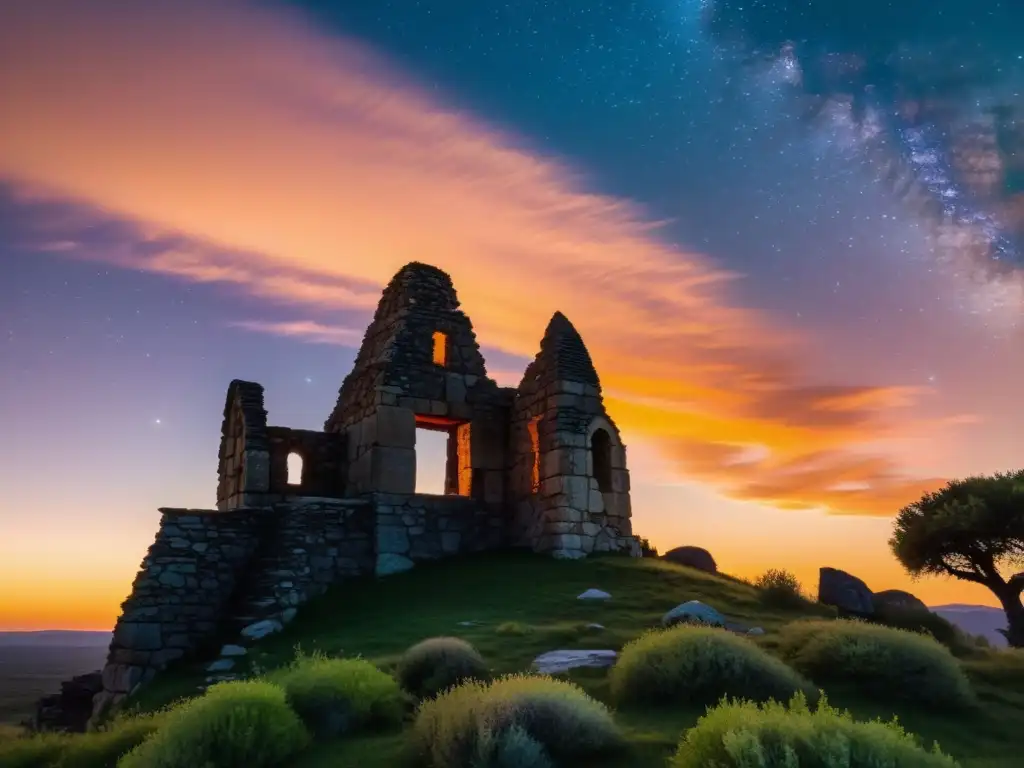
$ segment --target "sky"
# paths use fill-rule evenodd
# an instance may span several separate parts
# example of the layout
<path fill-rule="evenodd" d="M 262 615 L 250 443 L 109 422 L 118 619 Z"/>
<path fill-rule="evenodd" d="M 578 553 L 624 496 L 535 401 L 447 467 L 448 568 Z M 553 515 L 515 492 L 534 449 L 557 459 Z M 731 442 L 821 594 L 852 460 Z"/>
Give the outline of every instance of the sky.
<path fill-rule="evenodd" d="M 778 71 L 739 74 L 703 26 L 701 0 L 365 2 L 38 0 L 6 9 L 0 29 L 0 531 L 0 629 L 111 628 L 159 522 L 158 507 L 213 507 L 223 395 L 233 377 L 263 383 L 270 424 L 321 430 L 385 283 L 405 262 L 426 261 L 450 272 L 494 379 L 515 386 L 555 309 L 564 312 L 582 333 L 601 376 L 607 407 L 624 434 L 633 482 L 633 530 L 663 550 L 685 544 L 707 547 L 724 572 L 752 578 L 769 567 L 789 568 L 813 594 L 821 565 L 848 569 L 876 589 L 907 588 L 929 603 L 995 603 L 982 587 L 939 579 L 911 582 L 886 547 L 896 511 L 950 478 L 1022 467 L 1024 360 L 1017 274 L 993 284 L 937 259 L 931 227 L 855 152 L 843 121 L 809 129 Z M 441 475 L 439 447 L 422 445 L 423 470 Z"/>

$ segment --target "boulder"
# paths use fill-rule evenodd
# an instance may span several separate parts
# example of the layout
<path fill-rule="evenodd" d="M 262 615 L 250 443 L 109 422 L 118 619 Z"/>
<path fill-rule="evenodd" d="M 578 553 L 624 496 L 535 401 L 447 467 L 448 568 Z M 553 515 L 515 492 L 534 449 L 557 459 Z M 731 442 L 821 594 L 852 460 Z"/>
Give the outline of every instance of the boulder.
<path fill-rule="evenodd" d="M 666 613 L 661 620 L 662 625 L 667 627 L 682 623 L 702 624 L 710 626 L 725 627 L 726 623 L 725 617 L 715 609 L 698 601 L 689 601 L 675 607 Z"/>
<path fill-rule="evenodd" d="M 760 636 L 765 634 L 765 630 L 760 627 L 753 627 L 747 630 L 746 634 L 753 636 Z"/>
<path fill-rule="evenodd" d="M 578 595 L 577 599 L 582 600 L 606 600 L 612 597 L 610 594 L 601 590 L 591 588 Z"/>
<path fill-rule="evenodd" d="M 717 574 L 717 565 L 712 555 L 705 549 L 693 546 L 680 546 L 665 553 L 661 558 L 675 564 L 692 568 L 713 574 Z"/>
<path fill-rule="evenodd" d="M 884 590 L 873 594 L 873 604 L 876 611 L 879 611 L 887 607 L 913 611 L 922 611 L 926 612 L 930 610 L 925 603 L 911 593 L 901 590 L 892 589 L 894 590 Z"/>
<path fill-rule="evenodd" d="M 617 658 L 617 652 L 613 650 L 556 650 L 542 654 L 534 659 L 533 666 L 536 671 L 542 674 L 557 674 L 566 672 L 572 669 L 583 667 L 603 668 L 612 666 Z"/>
<path fill-rule="evenodd" d="M 80 675 L 61 683 L 61 693 L 41 698 L 36 706 L 36 712 L 31 724 L 35 730 L 48 731 L 84 732 L 91 715 L 93 707 L 93 698 L 104 690 L 101 671 L 91 673 Z"/>
<path fill-rule="evenodd" d="M 873 593 L 862 580 L 844 571 L 828 567 L 821 567 L 819 575 L 818 602 L 838 608 L 840 612 L 864 616 L 868 616 L 874 613 Z"/>

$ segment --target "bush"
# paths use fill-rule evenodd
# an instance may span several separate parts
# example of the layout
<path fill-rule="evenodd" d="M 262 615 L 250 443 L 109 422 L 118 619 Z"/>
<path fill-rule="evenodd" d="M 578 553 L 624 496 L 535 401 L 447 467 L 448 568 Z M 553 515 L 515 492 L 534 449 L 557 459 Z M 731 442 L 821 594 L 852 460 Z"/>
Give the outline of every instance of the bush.
<path fill-rule="evenodd" d="M 0 740 L 0 768 L 108 768 L 117 764 L 119 758 L 141 743 L 156 730 L 159 714 L 131 718 L 123 717 L 112 722 L 101 730 L 84 734 L 72 733 L 47 733 L 28 735 L 8 740 Z"/>
<path fill-rule="evenodd" d="M 682 624 L 665 630 L 653 630 L 626 644 L 610 674 L 611 693 L 615 700 L 624 703 L 648 703 L 708 705 L 725 695 L 761 701 L 769 699 L 787 700 L 800 690 L 815 698 L 817 693 L 797 672 L 750 641 L 719 629 Z"/>
<path fill-rule="evenodd" d="M 273 674 L 270 679 L 284 689 L 288 703 L 317 736 L 333 736 L 376 725 L 400 722 L 404 714 L 405 697 L 396 680 L 366 660 L 358 659 L 329 658 L 319 652 L 309 656 L 299 655 L 291 665 Z"/>
<path fill-rule="evenodd" d="M 973 702 L 973 694 L 967 678 L 959 664 L 949 651 L 932 638 L 924 635 L 859 621 L 845 620 L 825 621 L 813 620 L 794 622 L 783 627 L 779 636 L 779 652 L 796 668 L 818 683 L 847 682 L 856 684 L 858 691 L 886 699 L 898 698 L 934 707 L 959 707 Z"/>
<path fill-rule="evenodd" d="M 795 575 L 785 569 L 769 569 L 755 580 L 754 585 L 760 592 L 759 596 L 764 604 L 775 607 L 784 608 L 799 608 L 810 602 L 804 597 L 801 585 Z"/>
<path fill-rule="evenodd" d="M 490 683 L 466 682 L 422 703 L 410 733 L 412 749 L 424 763 L 435 768 L 476 768 L 480 766 L 508 768 L 546 768 L 553 761 L 575 760 L 614 750 L 623 743 L 608 709 L 571 683 L 546 677 L 511 675 Z"/>
<path fill-rule="evenodd" d="M 532 626 L 518 622 L 510 621 L 498 625 L 495 630 L 497 634 L 504 636 L 524 636 L 533 633 L 534 629 Z"/>
<path fill-rule="evenodd" d="M 288 705 L 283 689 L 266 681 L 234 681 L 213 685 L 203 696 L 188 700 L 168 712 L 157 731 L 119 761 L 118 768 L 199 768 L 207 766 L 243 766 L 247 768 L 266 768 L 283 765 L 308 743 L 309 736 L 301 721 Z"/>
<path fill-rule="evenodd" d="M 875 612 L 869 621 L 890 627 L 920 633 L 927 633 L 957 656 L 967 656 L 978 651 L 979 643 L 942 616 L 927 610 L 890 605 L 880 604 L 875 606 Z"/>
<path fill-rule="evenodd" d="M 807 765 L 849 768 L 956 768 L 957 763 L 937 750 L 927 752 L 895 722 L 855 722 L 848 713 L 831 708 L 823 697 L 813 712 L 802 695 L 796 695 L 787 707 L 774 701 L 761 705 L 748 702 L 724 702 L 704 715 L 685 735 L 670 763 L 671 768 L 702 768 L 713 765 L 719 768 L 788 768 Z"/>
<path fill-rule="evenodd" d="M 434 696 L 450 687 L 472 679 L 486 680 L 490 675 L 485 661 L 472 645 L 456 637 L 437 637 L 424 640 L 407 649 L 399 662 L 397 672 L 398 680 L 404 689 L 418 698 Z"/>

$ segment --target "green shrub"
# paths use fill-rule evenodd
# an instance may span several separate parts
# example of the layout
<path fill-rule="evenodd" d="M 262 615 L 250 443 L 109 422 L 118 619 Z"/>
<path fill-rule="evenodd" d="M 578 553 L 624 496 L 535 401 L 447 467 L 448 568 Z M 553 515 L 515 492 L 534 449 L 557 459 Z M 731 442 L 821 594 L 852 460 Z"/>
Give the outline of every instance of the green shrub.
<path fill-rule="evenodd" d="M 875 612 L 869 621 L 893 628 L 928 634 L 958 656 L 967 656 L 976 652 L 980 646 L 978 642 L 945 618 L 928 610 L 892 605 L 881 604 L 876 606 Z"/>
<path fill-rule="evenodd" d="M 405 697 L 396 680 L 366 660 L 360 659 L 329 658 L 321 653 L 315 653 L 311 656 L 299 655 L 291 665 L 271 675 L 270 680 L 284 689 L 288 703 L 315 735 L 329 737 L 376 725 L 400 722 L 404 714 Z"/>
<path fill-rule="evenodd" d="M 119 761 L 118 768 L 204 768 L 208 766 L 236 766 L 247 768 L 266 768 L 283 765 L 308 743 L 309 735 L 301 721 L 288 705 L 283 689 L 266 681 L 234 681 L 213 685 L 204 695 L 181 703 L 166 714 L 157 731 Z"/>
<path fill-rule="evenodd" d="M 684 736 L 670 763 L 670 768 L 703 768 L 710 765 L 719 768 L 793 768 L 797 766 L 820 766 L 826 768 L 956 768 L 957 763 L 937 750 L 927 752 L 895 722 L 855 722 L 848 713 L 831 708 L 823 697 L 813 712 L 802 695 L 796 695 L 788 707 L 775 701 L 760 705 L 748 702 L 724 702 L 707 713 Z"/>
<path fill-rule="evenodd" d="M 804 691 L 813 698 L 817 693 L 797 672 L 750 641 L 723 630 L 693 625 L 682 624 L 663 630 L 653 630 L 626 644 L 610 674 L 611 693 L 615 700 L 624 703 L 675 704 L 712 704 L 724 695 L 761 701 L 769 699 L 788 700 L 795 692 Z"/>
<path fill-rule="evenodd" d="M 825 621 L 814 620 L 794 622 L 783 627 L 779 635 L 779 653 L 797 669 L 818 683 L 845 682 L 855 684 L 859 692 L 888 699 L 899 698 L 932 707 L 959 707 L 973 702 L 973 693 L 964 671 L 948 650 L 932 638 L 924 635 L 859 621 L 845 620 Z"/>
<path fill-rule="evenodd" d="M 495 630 L 497 634 L 504 636 L 524 636 L 534 632 L 534 628 L 527 624 L 513 621 L 509 621 L 498 625 Z"/>
<path fill-rule="evenodd" d="M 0 743 L 0 768 L 48 768 L 54 765 L 66 749 L 69 736 L 62 734 L 45 733 L 13 737 L 6 737 Z"/>
<path fill-rule="evenodd" d="M 76 733 L 45 733 L 0 740 L 0 768 L 111 768 L 117 764 L 119 758 L 141 743 L 156 730 L 160 714 L 116 719 L 101 730 L 82 734 Z"/>
<path fill-rule="evenodd" d="M 571 683 L 546 677 L 512 675 L 487 683 L 468 681 L 421 704 L 410 734 L 412 750 L 425 764 L 437 768 L 476 768 L 480 766 L 511 768 L 543 768 L 551 763 L 593 756 L 616 749 L 623 743 L 608 708 Z"/>
<path fill-rule="evenodd" d="M 453 637 L 434 637 L 422 641 L 407 649 L 398 664 L 397 675 L 399 682 L 404 689 L 418 698 L 430 697 L 467 680 L 476 679 L 485 680 L 490 676 L 487 664 L 474 647 L 464 640 Z"/>
<path fill-rule="evenodd" d="M 774 607 L 785 608 L 799 608 L 810 602 L 804 597 L 801 585 L 795 575 L 785 569 L 769 569 L 755 580 L 754 585 L 759 591 L 759 596 L 764 604 Z"/>

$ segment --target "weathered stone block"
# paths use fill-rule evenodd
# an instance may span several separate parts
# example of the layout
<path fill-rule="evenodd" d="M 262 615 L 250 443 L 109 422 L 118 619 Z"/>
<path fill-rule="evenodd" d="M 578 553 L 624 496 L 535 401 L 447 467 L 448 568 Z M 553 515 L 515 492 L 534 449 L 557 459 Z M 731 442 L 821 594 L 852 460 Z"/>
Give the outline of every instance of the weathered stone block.
<path fill-rule="evenodd" d="M 370 445 L 411 450 L 415 448 L 415 433 L 416 427 L 415 414 L 411 409 L 394 406 L 382 406 L 377 409 L 375 416 L 367 420 L 364 426 L 363 441 Z"/>
<path fill-rule="evenodd" d="M 407 529 L 402 526 L 379 526 L 377 529 L 377 552 L 384 553 L 405 554 L 409 549 L 410 544 Z"/>
<path fill-rule="evenodd" d="M 414 448 L 374 447 L 371 452 L 372 458 L 371 485 L 373 489 L 389 493 L 406 494 L 411 494 L 415 492 L 416 473 L 416 456 Z"/>
<path fill-rule="evenodd" d="M 445 396 L 447 401 L 457 403 L 465 402 L 467 391 L 466 383 L 464 378 L 461 374 L 455 373 L 447 373 L 445 383 Z"/>
<path fill-rule="evenodd" d="M 134 650 L 157 650 L 162 646 L 161 635 L 161 625 L 154 622 L 122 622 L 118 623 L 114 633 L 113 644 Z"/>
<path fill-rule="evenodd" d="M 376 575 L 381 576 L 389 575 L 406 571 L 414 567 L 413 561 L 403 555 L 386 553 L 378 555 L 375 569 Z"/>
<path fill-rule="evenodd" d="M 270 491 L 270 459 L 269 452 L 249 449 L 245 452 L 244 488 L 247 493 L 265 493 Z"/>

